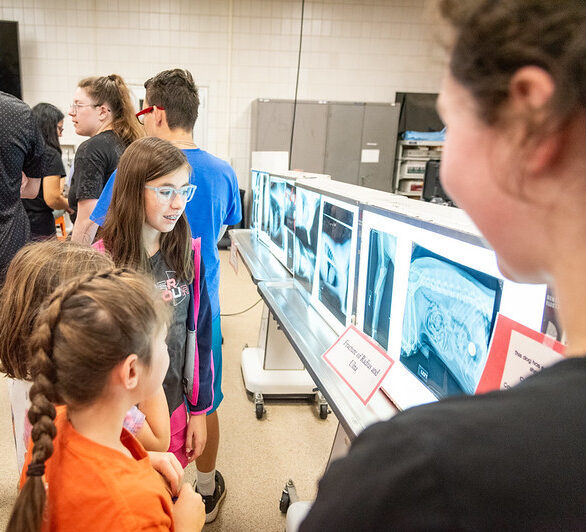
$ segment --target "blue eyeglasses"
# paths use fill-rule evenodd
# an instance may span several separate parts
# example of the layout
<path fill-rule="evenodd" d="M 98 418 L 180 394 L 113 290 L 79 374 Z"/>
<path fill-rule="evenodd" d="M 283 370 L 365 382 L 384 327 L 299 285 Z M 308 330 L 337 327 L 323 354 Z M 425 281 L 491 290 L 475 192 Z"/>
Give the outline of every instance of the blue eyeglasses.
<path fill-rule="evenodd" d="M 170 186 L 156 187 L 145 185 L 145 188 L 150 190 L 155 191 L 158 201 L 165 204 L 169 203 L 177 196 L 178 196 L 187 203 L 193 198 L 197 186 L 190 184 L 178 189 Z"/>

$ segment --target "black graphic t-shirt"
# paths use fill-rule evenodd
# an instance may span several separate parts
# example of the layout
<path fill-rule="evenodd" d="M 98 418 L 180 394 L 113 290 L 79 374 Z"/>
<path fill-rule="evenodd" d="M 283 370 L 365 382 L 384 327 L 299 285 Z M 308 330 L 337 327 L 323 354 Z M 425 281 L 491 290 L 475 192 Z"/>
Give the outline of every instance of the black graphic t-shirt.
<path fill-rule="evenodd" d="M 68 198 L 69 206 L 76 212 L 70 218 L 75 221 L 79 201 L 90 199 L 99 199 L 102 189 L 111 175 L 118 165 L 118 161 L 124 150 L 124 146 L 118 135 L 111 130 L 107 130 L 83 142 L 79 147 L 75 155 L 73 171 Z"/>
<path fill-rule="evenodd" d="M 187 282 L 176 279 L 176 272 L 169 268 L 159 250 L 155 255 L 150 258 L 151 274 L 155 280 L 155 284 L 159 289 L 164 300 L 173 306 L 173 318 L 166 339 L 170 360 L 169 368 L 163 383 L 170 414 L 183 402 L 183 369 L 185 357 L 185 351 L 187 332 L 187 315 L 189 307 L 189 286 Z"/>

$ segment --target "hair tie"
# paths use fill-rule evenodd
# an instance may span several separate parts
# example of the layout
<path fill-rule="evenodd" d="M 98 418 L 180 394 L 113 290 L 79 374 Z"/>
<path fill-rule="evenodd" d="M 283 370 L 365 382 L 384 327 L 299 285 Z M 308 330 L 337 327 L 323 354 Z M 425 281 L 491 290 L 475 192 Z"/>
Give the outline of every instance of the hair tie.
<path fill-rule="evenodd" d="M 44 475 L 45 471 L 45 464 L 43 463 L 30 463 L 28 466 L 26 474 L 27 477 L 41 477 Z"/>

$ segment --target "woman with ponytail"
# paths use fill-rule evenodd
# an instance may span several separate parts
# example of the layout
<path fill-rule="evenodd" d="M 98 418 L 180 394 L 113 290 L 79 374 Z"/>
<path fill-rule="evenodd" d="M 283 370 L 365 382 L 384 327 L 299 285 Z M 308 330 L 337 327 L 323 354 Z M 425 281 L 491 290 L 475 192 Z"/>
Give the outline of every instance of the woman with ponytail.
<path fill-rule="evenodd" d="M 130 92 L 123 79 L 119 75 L 114 74 L 107 76 L 86 78 L 80 81 L 74 95 L 74 99 L 69 111 L 76 133 L 90 138 L 79 146 L 75 156 L 68 200 L 73 212 L 72 219 L 74 223 L 72 240 L 82 243 L 91 244 L 97 227 L 89 218 L 105 184 L 117 165 L 120 157 L 126 147 L 138 138 L 144 136 L 142 129 L 135 116 L 135 110 L 130 97 Z"/>
<path fill-rule="evenodd" d="M 123 426 L 126 413 L 133 405 L 153 395 L 161 385 L 169 364 L 165 340 L 169 312 L 149 280 L 129 270 L 111 268 L 98 273 L 88 274 L 58 287 L 43 305 L 35 323 L 35 332 L 31 341 L 32 355 L 31 366 L 33 381 L 29 419 L 32 425 L 32 445 L 28 452 L 21 481 L 21 489 L 7 528 L 9 532 L 89 530 L 165 530 L 186 531 L 201 530 L 205 517 L 203 502 L 189 484 L 182 485 L 182 468 L 171 453 L 146 452 L 142 446 Z M 167 481 L 167 486 L 156 471 Z M 171 497 L 177 497 L 174 506 Z"/>

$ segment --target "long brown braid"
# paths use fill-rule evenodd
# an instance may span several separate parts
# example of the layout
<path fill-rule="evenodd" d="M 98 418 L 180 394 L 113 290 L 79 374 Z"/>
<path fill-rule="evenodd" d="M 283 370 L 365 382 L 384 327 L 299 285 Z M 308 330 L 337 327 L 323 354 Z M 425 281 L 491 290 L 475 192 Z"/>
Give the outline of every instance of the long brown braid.
<path fill-rule="evenodd" d="M 27 479 L 17 499 L 7 528 L 9 532 L 37 532 L 41 529 L 46 500 L 46 495 L 43 477 L 46 462 L 53 453 L 53 441 L 56 435 L 55 417 L 56 413 L 54 404 L 65 404 L 73 407 L 86 406 L 99 399 L 104 390 L 112 370 L 131 353 L 135 353 L 146 367 L 150 365 L 152 335 L 169 321 L 169 310 L 157 293 L 151 279 L 130 270 L 117 268 L 85 275 L 57 288 L 44 304 L 35 322 L 35 331 L 31 339 L 31 374 L 34 382 L 30 392 L 31 406 L 27 415 L 32 425 L 32 456 L 27 471 Z"/>

